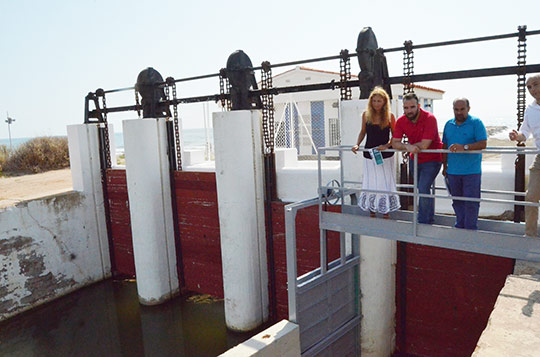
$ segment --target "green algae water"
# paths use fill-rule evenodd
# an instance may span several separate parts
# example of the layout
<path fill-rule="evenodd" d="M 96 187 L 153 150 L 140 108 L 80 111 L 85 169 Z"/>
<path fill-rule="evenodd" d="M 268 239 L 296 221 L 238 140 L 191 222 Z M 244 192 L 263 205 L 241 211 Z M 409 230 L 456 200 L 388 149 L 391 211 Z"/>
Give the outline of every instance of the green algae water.
<path fill-rule="evenodd" d="M 82 289 L 42 306 L 0 323 L 0 356 L 216 356 L 247 339 L 262 329 L 248 333 L 240 334 L 226 330 L 223 301 L 207 300 L 200 302 L 193 302 L 185 297 L 178 297 L 158 306 L 144 306 L 139 304 L 135 281 L 119 281 L 107 280 Z"/>

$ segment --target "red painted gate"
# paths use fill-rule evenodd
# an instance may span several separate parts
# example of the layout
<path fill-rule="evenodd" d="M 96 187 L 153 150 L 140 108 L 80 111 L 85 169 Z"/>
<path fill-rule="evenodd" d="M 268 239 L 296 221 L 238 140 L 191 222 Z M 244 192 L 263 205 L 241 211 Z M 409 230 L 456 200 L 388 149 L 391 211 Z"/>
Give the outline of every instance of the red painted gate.
<path fill-rule="evenodd" d="M 128 195 L 125 169 L 107 169 L 106 174 L 106 195 L 108 200 L 109 210 L 109 227 L 111 257 L 113 257 L 112 268 L 114 276 L 131 277 L 135 277 L 135 270 L 133 254 L 133 248 L 131 227 Z"/>
<path fill-rule="evenodd" d="M 219 297 L 223 297 L 223 287 L 221 253 L 216 181 L 214 172 L 197 172 L 175 171 L 174 176 L 178 215 L 177 220 L 179 227 L 181 260 L 183 267 L 184 281 L 182 285 L 189 291 L 208 294 Z"/>
<path fill-rule="evenodd" d="M 186 290 L 219 297 L 223 297 L 223 285 L 219 221 L 215 172 L 197 172 L 175 171 L 174 176 L 177 210 L 177 218 L 174 223 L 178 225 L 180 239 L 177 249 L 179 253 L 178 260 L 182 265 L 181 286 Z M 135 277 L 135 273 L 127 187 L 125 170 L 115 169 L 107 169 L 106 187 L 109 205 L 111 244 L 113 252 L 115 275 Z M 284 210 L 285 202 L 272 202 L 272 222 L 274 245 L 274 260 L 276 295 L 275 301 L 269 302 L 277 304 L 277 319 L 288 318 Z M 319 267 L 320 257 L 319 249 L 318 208 L 312 207 L 300 211 L 297 218 L 297 243 L 298 271 L 300 275 Z M 328 233 L 328 256 L 330 260 L 337 259 L 339 255 L 339 233 Z M 340 207 L 330 206 L 333 211 Z"/>

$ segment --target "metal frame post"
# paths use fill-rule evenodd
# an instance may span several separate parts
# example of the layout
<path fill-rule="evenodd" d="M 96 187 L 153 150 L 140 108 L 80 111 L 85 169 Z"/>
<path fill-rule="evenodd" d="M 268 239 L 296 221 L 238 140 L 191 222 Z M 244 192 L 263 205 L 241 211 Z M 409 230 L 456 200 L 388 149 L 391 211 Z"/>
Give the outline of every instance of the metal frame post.
<path fill-rule="evenodd" d="M 413 161 L 414 162 L 414 166 L 413 179 L 414 183 L 413 214 L 413 236 L 417 237 L 417 229 L 418 211 L 419 201 L 418 203 L 419 198 L 418 193 L 419 193 L 418 188 L 418 155 L 416 155 Z"/>
<path fill-rule="evenodd" d="M 296 323 L 297 321 L 296 311 L 297 279 L 297 269 L 296 246 L 296 227 L 295 223 L 297 211 L 295 208 L 285 206 L 285 225 L 286 247 L 287 269 L 288 293 L 289 320 Z"/>

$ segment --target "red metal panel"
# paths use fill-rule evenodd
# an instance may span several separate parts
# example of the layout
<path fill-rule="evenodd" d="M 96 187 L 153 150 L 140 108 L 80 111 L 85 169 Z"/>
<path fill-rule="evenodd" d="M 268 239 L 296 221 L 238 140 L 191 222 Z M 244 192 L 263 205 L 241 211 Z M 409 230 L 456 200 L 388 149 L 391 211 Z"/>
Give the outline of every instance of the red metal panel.
<path fill-rule="evenodd" d="M 318 207 L 312 207 L 298 211 L 296 220 L 297 266 L 298 276 L 302 275 L 319 267 L 320 265 L 320 235 L 319 226 Z M 272 215 L 274 250 L 274 263 L 276 283 L 276 295 L 278 320 L 284 319 L 288 319 L 288 304 L 287 281 L 284 212 L 284 206 L 288 203 L 278 202 L 272 202 Z M 339 258 L 339 233 L 335 232 L 329 232 L 327 246 L 328 260 L 331 261 Z M 329 206 L 329 210 L 335 212 L 339 212 L 340 206 Z"/>
<path fill-rule="evenodd" d="M 135 268 L 133 254 L 133 248 L 128 197 L 126 175 L 125 170 L 113 169 L 108 169 L 106 173 L 106 185 L 109 207 L 109 214 L 111 235 L 114 260 L 113 264 L 115 271 L 115 275 L 135 277 Z"/>
<path fill-rule="evenodd" d="M 486 324 L 500 290 L 503 286 L 507 275 L 512 273 L 515 260 L 454 250 L 411 244 L 406 244 L 402 254 L 398 254 L 396 298 L 397 306 L 396 318 L 397 354 L 424 356 L 467 356 L 471 355 Z"/>
<path fill-rule="evenodd" d="M 177 199 L 178 215 L 178 221 L 180 233 L 180 240 L 184 278 L 184 286 L 187 290 L 208 294 L 223 298 L 223 286 L 221 252 L 219 222 L 215 173 L 209 172 L 182 172 L 175 172 L 175 187 Z"/>

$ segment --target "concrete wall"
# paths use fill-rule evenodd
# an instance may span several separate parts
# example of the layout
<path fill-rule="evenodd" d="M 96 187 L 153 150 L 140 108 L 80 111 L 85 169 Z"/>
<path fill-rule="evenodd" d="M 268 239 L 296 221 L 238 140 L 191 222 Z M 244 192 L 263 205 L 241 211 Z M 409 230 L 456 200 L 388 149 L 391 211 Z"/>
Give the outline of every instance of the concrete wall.
<path fill-rule="evenodd" d="M 293 202 L 308 198 L 317 197 L 318 181 L 317 161 L 298 161 L 295 148 L 275 148 L 276 172 L 276 178 L 278 198 L 287 202 Z M 322 161 L 322 185 L 328 184 L 331 180 L 340 179 L 340 165 L 339 161 Z M 303 184 L 299 185 L 300 181 Z"/>
<path fill-rule="evenodd" d="M 110 273 L 110 256 L 102 254 L 107 251 L 100 246 L 99 236 L 92 204 L 93 200 L 83 193 L 70 192 L 63 194 L 24 202 L 12 207 L 0 210 L 0 320 L 6 319 L 18 313 L 46 302 L 88 284 L 108 277 Z"/>
<path fill-rule="evenodd" d="M 521 262 L 520 271 L 516 271 L 514 275 L 508 275 L 505 284 L 498 297 L 494 308 L 490 316 L 488 323 L 479 340 L 472 356 L 476 357 L 489 356 L 530 356 L 537 355 L 540 350 L 540 264 Z"/>
<path fill-rule="evenodd" d="M 299 326 L 286 320 L 283 320 L 278 323 L 259 333 L 248 340 L 240 344 L 220 355 L 222 357 L 245 357 L 249 356 L 268 357 L 280 356 L 287 357 L 295 357 L 300 356 L 300 349 Z"/>
<path fill-rule="evenodd" d="M 0 320 L 6 319 L 16 314 L 51 300 L 93 282 L 109 277 L 111 268 L 104 210 L 104 204 L 100 173 L 98 134 L 97 124 L 86 125 L 68 125 L 70 161 L 74 190 L 80 192 L 72 192 L 23 202 L 17 205 L 0 210 Z M 111 152 L 114 152 L 114 141 L 111 141 Z M 112 126 L 109 134 L 113 136 Z"/>

